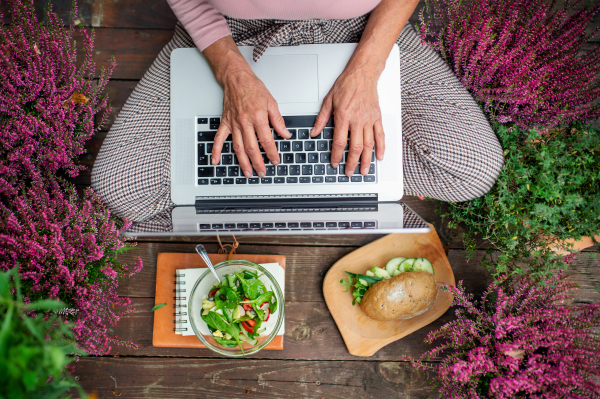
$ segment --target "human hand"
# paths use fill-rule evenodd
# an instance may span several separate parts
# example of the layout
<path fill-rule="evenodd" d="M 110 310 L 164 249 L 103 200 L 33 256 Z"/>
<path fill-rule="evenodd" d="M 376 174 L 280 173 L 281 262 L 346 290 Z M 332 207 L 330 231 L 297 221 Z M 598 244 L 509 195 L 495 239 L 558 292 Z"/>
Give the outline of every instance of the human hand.
<path fill-rule="evenodd" d="M 233 149 L 237 156 L 242 173 L 248 178 L 252 176 L 252 166 L 259 177 L 265 177 L 266 169 L 257 140 L 257 137 L 269 160 L 276 166 L 280 163 L 278 151 L 271 133 L 269 121 L 277 133 L 284 138 L 291 138 L 290 134 L 286 128 L 283 118 L 279 112 L 277 103 L 264 84 L 249 67 L 227 74 L 221 81 L 224 91 L 223 112 L 221 122 L 215 137 L 212 156 L 212 164 L 216 165 L 220 162 L 223 143 L 228 136 L 232 133 Z"/>
<path fill-rule="evenodd" d="M 360 159 L 361 165 L 360 174 L 368 175 L 374 145 L 376 145 L 376 158 L 383 161 L 385 147 L 384 134 L 377 92 L 377 82 L 380 74 L 365 68 L 353 68 L 347 66 L 324 99 L 311 134 L 314 137 L 322 131 L 333 113 L 334 119 L 334 134 L 331 161 L 332 167 L 337 167 L 342 160 L 344 149 L 347 145 L 348 133 L 350 133 L 350 142 L 348 156 L 346 162 L 345 174 L 351 177 Z"/>

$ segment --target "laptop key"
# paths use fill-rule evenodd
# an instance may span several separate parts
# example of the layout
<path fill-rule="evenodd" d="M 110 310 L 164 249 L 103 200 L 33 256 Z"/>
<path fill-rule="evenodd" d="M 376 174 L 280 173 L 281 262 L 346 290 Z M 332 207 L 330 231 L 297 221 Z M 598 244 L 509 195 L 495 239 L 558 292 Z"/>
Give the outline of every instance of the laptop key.
<path fill-rule="evenodd" d="M 308 154 L 308 162 L 311 163 L 318 163 L 319 161 L 319 154 L 315 152 Z"/>
<path fill-rule="evenodd" d="M 214 143 L 206 143 L 206 153 L 212 153 L 212 151 Z"/>
<path fill-rule="evenodd" d="M 198 185 L 208 185 L 209 183 L 209 179 L 205 178 L 201 178 L 203 179 L 198 179 Z"/>
<path fill-rule="evenodd" d="M 326 171 L 327 175 L 337 175 L 337 168 L 333 168 L 329 163 L 326 166 Z"/>
<path fill-rule="evenodd" d="M 223 226 L 227 229 L 235 229 L 236 227 L 235 223 L 227 223 Z"/>
<path fill-rule="evenodd" d="M 317 142 L 317 151 L 328 151 L 328 142 L 323 140 L 321 140 Z"/>
<path fill-rule="evenodd" d="M 351 222 L 351 227 L 356 228 L 361 228 L 363 227 L 363 223 L 361 222 Z"/>
<path fill-rule="evenodd" d="M 198 158 L 198 165 L 209 165 L 209 156 L 207 155 L 199 155 Z"/>
<path fill-rule="evenodd" d="M 216 167 L 216 177 L 226 177 L 227 175 L 227 167 Z"/>
<path fill-rule="evenodd" d="M 287 223 L 275 223 L 275 227 L 278 228 L 285 228 L 287 227 L 286 224 Z"/>
<path fill-rule="evenodd" d="M 246 223 L 237 223 L 237 228 L 240 229 L 246 229 L 250 226 Z"/>
<path fill-rule="evenodd" d="M 283 152 L 290 152 L 291 150 L 291 142 L 287 141 L 284 141 L 280 143 L 280 151 Z"/>
<path fill-rule="evenodd" d="M 313 173 L 313 166 L 311 165 L 302 165 L 302 175 L 312 175 Z"/>
<path fill-rule="evenodd" d="M 363 179 L 364 182 L 375 182 L 375 176 L 371 175 L 366 175 L 368 176 L 364 176 Z"/>
<path fill-rule="evenodd" d="M 310 222 L 301 222 L 300 225 L 301 228 L 308 228 L 312 227 L 312 223 Z"/>
<path fill-rule="evenodd" d="M 271 184 L 272 182 L 272 178 L 270 177 L 263 177 L 265 178 L 261 178 L 261 184 Z"/>
<path fill-rule="evenodd" d="M 214 137 L 215 139 L 216 132 L 206 131 L 199 131 L 198 134 L 198 141 L 201 142 L 214 142 Z"/>
<path fill-rule="evenodd" d="M 219 128 L 219 124 L 212 124 L 208 126 L 210 127 L 208 128 L 215 130 L 217 130 Z"/>
<path fill-rule="evenodd" d="M 285 183 L 285 178 L 283 177 L 275 177 L 274 179 L 274 183 L 279 184 Z"/>
<path fill-rule="evenodd" d="M 239 165 L 239 162 L 237 156 L 238 155 L 234 155 L 233 160 L 233 164 L 235 165 Z"/>
<path fill-rule="evenodd" d="M 321 228 L 324 227 L 324 223 L 322 222 L 314 222 L 313 225 L 313 227 L 317 228 Z"/>
<path fill-rule="evenodd" d="M 233 164 L 233 156 L 230 154 L 225 154 L 227 155 L 222 155 L 222 164 L 225 165 L 229 165 Z"/>
<path fill-rule="evenodd" d="M 215 169 L 214 167 L 199 167 L 198 170 L 198 177 L 214 177 Z"/>
<path fill-rule="evenodd" d="M 298 163 L 306 163 L 306 153 L 299 153 L 295 154 L 295 162 Z"/>
<path fill-rule="evenodd" d="M 300 141 L 293 141 L 292 144 L 292 149 L 294 152 L 298 152 L 303 150 L 303 143 Z"/>
<path fill-rule="evenodd" d="M 289 183 L 296 183 L 298 182 L 298 178 L 296 177 L 287 177 L 286 182 Z"/>
<path fill-rule="evenodd" d="M 257 228 L 261 228 L 261 224 L 259 223 L 250 223 L 250 228 L 256 229 Z"/>
<path fill-rule="evenodd" d="M 205 155 L 206 155 L 205 150 L 205 143 L 199 143 L 197 147 L 198 147 L 198 156 Z"/>
<path fill-rule="evenodd" d="M 296 129 L 288 129 L 289 132 L 291 136 L 289 139 L 290 140 L 295 140 L 297 136 L 297 133 Z"/>
<path fill-rule="evenodd" d="M 294 154 L 290 153 L 284 153 L 282 159 L 282 160 L 284 164 L 289 164 L 294 163 Z"/>
<path fill-rule="evenodd" d="M 197 124 L 208 124 L 208 118 L 197 118 Z"/>
<path fill-rule="evenodd" d="M 222 149 L 222 153 L 229 153 L 230 151 L 230 143 L 226 142 L 223 145 Z"/>
<path fill-rule="evenodd" d="M 326 176 L 325 178 L 325 182 L 328 183 L 335 183 L 337 181 L 335 176 Z"/>
<path fill-rule="evenodd" d="M 300 175 L 300 165 L 290 165 L 288 169 L 289 169 L 289 173 L 291 176 L 295 176 Z"/>
<path fill-rule="evenodd" d="M 338 176 L 338 182 L 349 182 L 349 178 L 346 176 Z"/>
<path fill-rule="evenodd" d="M 287 176 L 288 174 L 288 166 L 286 165 L 278 165 L 277 168 L 277 175 L 280 176 Z"/>
<path fill-rule="evenodd" d="M 375 222 L 371 222 L 373 221 L 369 222 L 364 222 L 364 227 L 369 228 L 375 227 Z"/>
<path fill-rule="evenodd" d="M 210 229 L 211 227 L 211 225 L 209 224 L 200 224 L 200 229 Z"/>
<path fill-rule="evenodd" d="M 223 229 L 223 224 L 212 224 L 212 229 Z"/>
<path fill-rule="evenodd" d="M 322 132 L 319 133 L 319 134 L 313 137 L 312 138 L 316 140 L 318 140 L 322 138 Z"/>
<path fill-rule="evenodd" d="M 351 182 L 362 182 L 362 175 L 353 175 L 351 178 Z"/>
<path fill-rule="evenodd" d="M 234 179 L 232 178 L 224 178 L 223 180 L 223 184 L 234 184 Z"/>
<path fill-rule="evenodd" d="M 247 180 L 246 178 L 236 178 L 235 180 L 236 184 L 246 184 Z"/>
<path fill-rule="evenodd" d="M 374 174 L 375 172 L 375 165 L 376 164 L 372 163 L 371 162 L 368 174 Z"/>
<path fill-rule="evenodd" d="M 289 223 L 288 224 L 288 228 L 297 228 L 299 227 L 299 223 L 293 222 Z"/>
<path fill-rule="evenodd" d="M 304 140 L 309 138 L 309 130 L 307 129 L 299 129 L 298 132 L 298 139 Z"/>
<path fill-rule="evenodd" d="M 239 167 L 237 166 L 231 166 L 229 167 L 228 168 L 228 176 L 233 177 L 239 176 Z"/>
<path fill-rule="evenodd" d="M 337 227 L 337 222 L 326 222 L 326 227 L 330 228 Z"/>
<path fill-rule="evenodd" d="M 312 182 L 315 183 L 323 183 L 324 179 L 322 176 L 316 176 L 312 178 Z"/>
<path fill-rule="evenodd" d="M 272 223 L 262 223 L 262 228 L 273 228 L 274 226 L 274 224 Z"/>
<path fill-rule="evenodd" d="M 253 177 L 254 178 L 249 178 L 248 181 L 249 184 L 259 184 L 259 178 Z"/>
<path fill-rule="evenodd" d="M 273 165 L 268 165 L 270 166 L 266 166 L 266 176 L 275 176 L 275 166 Z"/>
<path fill-rule="evenodd" d="M 221 179 L 219 178 L 214 178 L 210 179 L 210 184 L 213 185 L 220 185 L 221 183 Z"/>
<path fill-rule="evenodd" d="M 350 227 L 350 223 L 348 222 L 339 222 L 338 225 L 340 228 L 346 228 Z"/>
<path fill-rule="evenodd" d="M 311 178 L 306 176 L 303 176 L 299 178 L 300 183 L 309 183 L 311 182 Z"/>
<path fill-rule="evenodd" d="M 216 117 L 212 118 L 210 118 L 210 124 L 220 124 L 220 118 Z"/>
<path fill-rule="evenodd" d="M 307 151 L 315 151 L 315 146 L 316 148 L 315 141 L 309 140 L 304 142 L 304 150 Z"/>
<path fill-rule="evenodd" d="M 333 139 L 334 131 L 334 129 L 330 128 L 325 128 L 323 131 L 323 139 Z"/>
<path fill-rule="evenodd" d="M 314 165 L 314 174 L 317 175 L 324 175 L 325 173 L 325 165 L 320 164 L 318 165 Z"/>

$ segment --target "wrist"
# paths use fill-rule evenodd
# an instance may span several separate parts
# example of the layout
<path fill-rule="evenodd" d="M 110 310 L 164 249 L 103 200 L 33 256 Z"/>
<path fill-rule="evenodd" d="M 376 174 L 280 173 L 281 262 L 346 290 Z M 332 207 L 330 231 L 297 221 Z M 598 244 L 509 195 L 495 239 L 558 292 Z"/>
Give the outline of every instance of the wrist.
<path fill-rule="evenodd" d="M 223 86 L 230 78 L 244 75 L 253 74 L 252 70 L 245 59 L 240 52 L 231 36 L 227 36 L 217 41 L 205 49 L 203 53 L 207 57 L 217 81 Z"/>
<path fill-rule="evenodd" d="M 374 78 L 378 80 L 385 67 L 385 65 L 387 58 L 378 57 L 374 54 L 370 54 L 365 51 L 355 51 L 355 52 L 347 64 L 346 69 L 351 70 L 355 70 L 360 71 L 366 75 Z"/>

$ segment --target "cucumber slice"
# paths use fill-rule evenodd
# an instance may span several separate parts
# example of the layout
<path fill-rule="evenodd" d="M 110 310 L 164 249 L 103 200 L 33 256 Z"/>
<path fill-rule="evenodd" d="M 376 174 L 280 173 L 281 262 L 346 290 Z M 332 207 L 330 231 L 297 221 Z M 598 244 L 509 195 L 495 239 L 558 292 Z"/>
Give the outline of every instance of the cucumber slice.
<path fill-rule="evenodd" d="M 398 267 L 403 261 L 407 259 L 406 257 L 397 257 L 388 261 L 385 267 L 386 271 L 391 275 L 397 270 L 398 270 Z"/>
<path fill-rule="evenodd" d="M 432 265 L 430 261 L 426 258 L 418 258 L 414 263 L 412 267 L 412 271 L 425 271 L 430 273 L 434 276 L 434 270 Z"/>
<path fill-rule="evenodd" d="M 384 269 L 380 268 L 374 266 L 374 267 L 371 268 L 371 270 L 375 275 L 377 277 L 384 279 L 390 279 L 391 277 L 388 272 Z"/>
<path fill-rule="evenodd" d="M 369 287 L 369 283 L 366 281 L 362 279 L 359 279 L 359 282 L 363 285 L 367 287 Z"/>
<path fill-rule="evenodd" d="M 403 272 L 401 272 L 398 270 L 397 270 L 393 272 L 392 277 L 394 277 L 402 273 Z"/>
<path fill-rule="evenodd" d="M 367 270 L 365 274 L 368 276 L 373 277 L 375 277 L 375 275 L 371 270 Z"/>
<path fill-rule="evenodd" d="M 412 271 L 412 267 L 414 263 L 417 259 L 415 258 L 409 258 L 400 263 L 399 267 L 398 265 L 398 270 L 401 272 L 408 272 Z"/>

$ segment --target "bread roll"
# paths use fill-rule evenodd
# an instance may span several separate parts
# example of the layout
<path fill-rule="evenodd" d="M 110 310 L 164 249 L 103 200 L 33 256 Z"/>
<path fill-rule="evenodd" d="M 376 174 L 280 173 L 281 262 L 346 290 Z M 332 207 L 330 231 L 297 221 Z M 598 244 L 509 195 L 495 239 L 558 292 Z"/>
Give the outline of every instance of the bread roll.
<path fill-rule="evenodd" d="M 360 303 L 361 309 L 370 317 L 379 321 L 388 321 L 398 319 L 408 319 L 419 315 L 425 312 L 432 306 L 436 299 L 438 292 L 434 276 L 428 272 L 422 271 L 404 272 L 390 279 L 381 281 L 376 283 L 367 290 Z"/>

